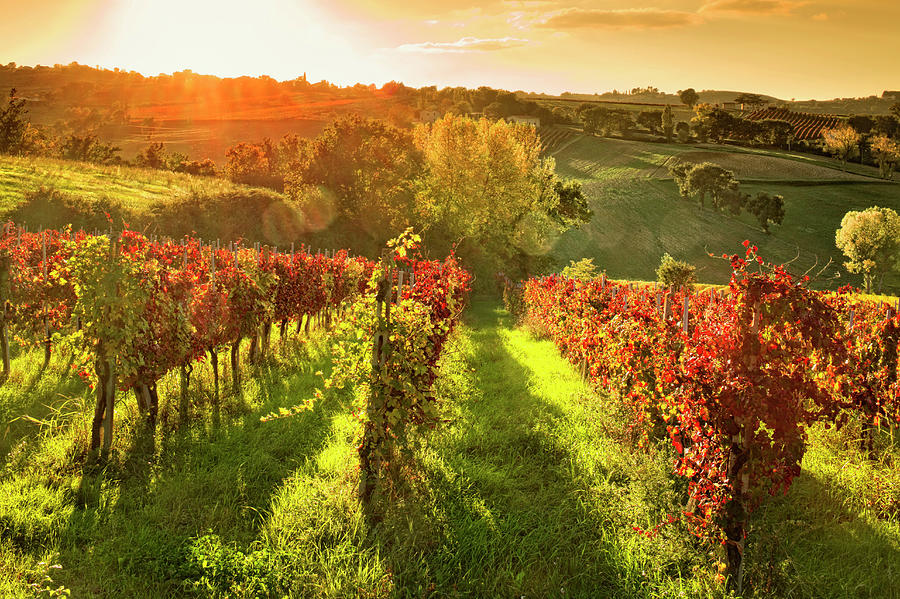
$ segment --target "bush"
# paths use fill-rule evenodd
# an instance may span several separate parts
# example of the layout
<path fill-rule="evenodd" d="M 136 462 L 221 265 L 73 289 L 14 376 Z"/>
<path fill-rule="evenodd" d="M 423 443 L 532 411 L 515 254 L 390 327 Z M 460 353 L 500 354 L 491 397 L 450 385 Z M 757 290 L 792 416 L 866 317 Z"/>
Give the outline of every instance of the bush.
<path fill-rule="evenodd" d="M 588 282 L 596 278 L 601 274 L 594 263 L 593 258 L 583 258 L 577 262 L 575 261 L 570 261 L 570 264 L 562 270 L 560 274 L 565 278 L 573 278 L 584 282 Z"/>
<path fill-rule="evenodd" d="M 676 260 L 667 253 L 662 258 L 660 266 L 657 270 L 658 281 L 665 287 L 674 287 L 679 288 L 683 286 L 691 287 L 696 280 L 695 272 L 696 268 L 692 265 L 686 262 Z"/>

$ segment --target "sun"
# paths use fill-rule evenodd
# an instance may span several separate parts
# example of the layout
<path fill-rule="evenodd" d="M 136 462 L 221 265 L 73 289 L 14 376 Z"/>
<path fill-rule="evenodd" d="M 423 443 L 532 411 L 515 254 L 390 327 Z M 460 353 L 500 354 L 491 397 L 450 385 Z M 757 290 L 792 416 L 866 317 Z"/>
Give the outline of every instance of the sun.
<path fill-rule="evenodd" d="M 151 74 L 187 69 L 200 73 L 222 76 L 269 75 L 279 79 L 291 79 L 308 72 L 331 81 L 355 78 L 360 60 L 351 38 L 341 31 L 341 26 L 310 2 L 291 0 L 246 1 L 178 0 L 155 0 L 151 2 L 117 2 L 104 10 L 92 32 L 93 40 L 84 40 L 92 49 L 86 63 L 121 67 Z"/>

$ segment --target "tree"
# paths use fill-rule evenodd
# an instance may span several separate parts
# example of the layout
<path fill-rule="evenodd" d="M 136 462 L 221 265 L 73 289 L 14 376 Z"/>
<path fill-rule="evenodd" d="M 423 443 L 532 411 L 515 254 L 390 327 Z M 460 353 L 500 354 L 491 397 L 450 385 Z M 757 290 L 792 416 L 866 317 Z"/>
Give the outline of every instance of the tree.
<path fill-rule="evenodd" d="M 694 106 L 698 103 L 700 98 L 698 93 L 692 88 L 687 89 L 677 92 L 682 103 L 693 109 Z"/>
<path fill-rule="evenodd" d="M 654 110 L 652 111 L 641 111 L 636 119 L 638 124 L 644 127 L 654 134 L 662 127 L 662 122 L 663 112 Z"/>
<path fill-rule="evenodd" d="M 895 166 L 900 160 L 900 144 L 885 135 L 880 135 L 873 138 L 871 148 L 872 153 L 880 170 L 881 177 L 889 180 L 893 178 L 893 171 Z"/>
<path fill-rule="evenodd" d="M 739 214 L 740 210 L 740 203 L 736 196 L 738 192 L 738 182 L 735 178 L 733 172 L 727 170 L 716 164 L 705 162 L 694 166 L 685 176 L 682 197 L 694 197 L 698 199 L 700 208 L 704 208 L 707 194 L 711 197 L 714 207 L 719 210 L 729 208 L 732 213 Z"/>
<path fill-rule="evenodd" d="M 889 109 L 892 114 L 898 119 L 900 119 L 900 102 L 896 102 Z"/>
<path fill-rule="evenodd" d="M 875 117 L 875 131 L 890 137 L 896 137 L 900 129 L 900 122 L 898 122 L 897 118 L 891 115 L 882 115 Z"/>
<path fill-rule="evenodd" d="M 676 126 L 676 133 L 678 137 L 678 141 L 683 144 L 689 142 L 691 134 L 691 129 L 689 123 L 683 121 L 679 121 Z"/>
<path fill-rule="evenodd" d="M 862 274 L 865 291 L 871 293 L 876 276 L 884 274 L 896 267 L 898 247 L 900 249 L 900 221 L 896 212 L 890 208 L 872 207 L 862 211 L 849 211 L 842 219 L 841 228 L 836 231 L 836 245 L 848 259 L 845 266 L 849 272 Z"/>
<path fill-rule="evenodd" d="M 268 178 L 269 165 L 263 148 L 257 145 L 242 142 L 226 150 L 226 161 L 225 172 L 227 177 L 234 182 L 252 185 L 257 184 Z"/>
<path fill-rule="evenodd" d="M 658 280 L 664 287 L 671 287 L 680 288 L 684 286 L 690 287 L 696 280 L 696 267 L 685 261 L 680 261 L 675 259 L 666 252 L 662 257 L 660 265 L 656 272 Z"/>
<path fill-rule="evenodd" d="M 695 111 L 695 116 L 691 119 L 695 130 L 701 138 L 710 139 L 719 143 L 731 135 L 734 125 L 734 117 L 726 111 L 709 104 L 701 103 L 696 106 Z"/>
<path fill-rule="evenodd" d="M 97 164 L 106 165 L 120 163 L 121 159 L 118 155 L 120 148 L 107 144 L 102 143 L 96 135 L 90 134 L 81 135 L 69 134 L 62 142 L 59 148 L 60 157 L 67 160 L 90 162 Z"/>
<path fill-rule="evenodd" d="M 338 119 L 329 124 L 318 137 L 307 144 L 300 143 L 290 151 L 298 152 L 285 182 L 286 193 L 301 205 L 308 216 L 324 211 L 335 215 L 354 231 L 363 233 L 380 244 L 416 222 L 418 217 L 415 202 L 415 181 L 422 169 L 421 155 L 415 145 L 412 133 L 376 119 L 364 119 L 355 115 Z"/>
<path fill-rule="evenodd" d="M 837 128 L 823 130 L 822 134 L 827 151 L 840 159 L 842 165 L 842 169 L 846 170 L 846 161 L 854 156 L 858 150 L 858 146 L 860 135 L 851 127 L 847 125 Z"/>
<path fill-rule="evenodd" d="M 667 104 L 662 113 L 662 128 L 668 144 L 672 142 L 674 127 L 674 120 L 671 105 Z"/>
<path fill-rule="evenodd" d="M 593 214 L 583 193 L 581 183 L 577 181 L 564 181 L 557 179 L 553 177 L 554 192 L 558 197 L 558 203 L 555 208 L 551 209 L 548 213 L 558 224 L 566 228 L 579 226 L 590 221 Z"/>
<path fill-rule="evenodd" d="M 16 97 L 16 89 L 12 88 L 9 94 L 6 108 L 0 108 L 0 154 L 17 154 L 21 151 L 27 127 L 25 100 Z"/>
<path fill-rule="evenodd" d="M 865 115 L 857 115 L 849 118 L 847 122 L 849 126 L 853 128 L 858 133 L 862 135 L 866 135 L 870 133 L 875 126 L 875 121 L 872 117 Z"/>
<path fill-rule="evenodd" d="M 152 142 L 143 151 L 136 156 L 135 161 L 135 165 L 145 168 L 158 169 L 166 169 L 168 166 L 168 158 L 165 150 L 165 146 L 163 142 Z"/>
<path fill-rule="evenodd" d="M 760 95 L 751 93 L 742 93 L 735 98 L 734 102 L 739 104 L 748 105 L 752 110 L 766 104 L 766 100 Z"/>
<path fill-rule="evenodd" d="M 783 197 L 779 195 L 771 195 L 765 192 L 760 192 L 755 196 L 746 196 L 744 202 L 744 206 L 750 213 L 754 215 L 766 234 L 770 234 L 769 227 L 769 223 L 781 225 L 785 214 Z"/>
<path fill-rule="evenodd" d="M 789 149 L 795 138 L 795 130 L 793 125 L 786 121 L 767 119 L 758 123 L 759 127 L 757 138 L 761 143 L 776 147 Z"/>
<path fill-rule="evenodd" d="M 589 282 L 597 278 L 600 274 L 593 258 L 584 258 L 578 261 L 570 260 L 570 264 L 561 270 L 560 275 L 567 279 L 572 278 L 584 282 Z"/>
<path fill-rule="evenodd" d="M 589 216 L 579 185 L 559 184 L 552 159 L 540 159 L 541 141 L 534 128 L 497 121 L 447 115 L 429 126 L 418 126 L 415 131 L 415 142 L 423 157 L 424 171 L 418 185 L 416 208 L 421 228 L 430 232 L 432 244 L 437 237 L 449 244 L 461 244 L 462 251 L 481 256 L 491 256 L 504 260 L 517 256 L 540 255 L 547 251 L 550 237 Z"/>

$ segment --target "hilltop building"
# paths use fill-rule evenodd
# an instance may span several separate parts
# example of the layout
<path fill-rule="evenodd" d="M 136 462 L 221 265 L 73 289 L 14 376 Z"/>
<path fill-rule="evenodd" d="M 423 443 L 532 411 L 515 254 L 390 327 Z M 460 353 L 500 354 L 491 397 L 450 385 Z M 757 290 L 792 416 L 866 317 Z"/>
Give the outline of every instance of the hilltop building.
<path fill-rule="evenodd" d="M 528 115 L 512 115 L 506 118 L 507 122 L 526 124 L 531 125 L 535 127 L 540 127 L 541 122 L 539 117 L 532 116 Z"/>

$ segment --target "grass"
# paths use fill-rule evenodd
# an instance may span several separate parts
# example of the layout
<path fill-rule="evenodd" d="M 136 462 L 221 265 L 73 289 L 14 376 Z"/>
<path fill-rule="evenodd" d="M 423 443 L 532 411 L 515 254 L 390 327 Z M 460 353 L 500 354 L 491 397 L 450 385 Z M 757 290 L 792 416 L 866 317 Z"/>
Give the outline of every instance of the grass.
<path fill-rule="evenodd" d="M 136 418 L 132 398 L 120 398 L 113 457 L 103 468 L 85 468 L 78 457 L 85 441 L 89 391 L 70 382 L 68 407 L 44 424 L 10 428 L 0 468 L 0 596 L 30 597 L 29 583 L 68 587 L 74 597 L 721 597 L 713 558 L 676 523 L 651 539 L 635 534 L 633 526 L 649 529 L 684 501 L 684 485 L 669 474 L 673 452 L 665 443 L 639 451 L 630 443 L 616 402 L 588 388 L 551 343 L 513 325 L 511 317 L 491 302 L 476 302 L 445 355 L 437 388 L 447 423 L 417 444 L 411 457 L 400 462 L 406 481 L 382 498 L 383 520 L 372 528 L 361 514 L 356 499 L 355 424 L 346 395 L 328 396 L 297 417 L 260 423 L 259 416 L 309 399 L 320 379 L 314 372 L 330 368 L 325 337 L 287 344 L 247 379 L 244 395 L 226 397 L 218 427 L 209 416 L 209 367 L 199 368 L 192 397 L 194 425 L 177 428 L 175 382 L 167 379 L 161 387 L 161 431 L 150 439 Z M 900 529 L 897 521 L 900 480 L 890 449 L 881 463 L 871 463 L 847 447 L 852 434 L 818 431 L 800 477 L 786 498 L 775 499 L 755 517 L 750 548 L 752 597 L 895 597 L 900 559 Z M 38 380 L 39 356 L 26 352 L 15 357 L 15 375 L 0 388 L 5 417 L 63 403 L 53 389 L 64 384 L 60 359 Z M 869 482 L 886 480 L 877 492 Z"/>
<path fill-rule="evenodd" d="M 26 193 L 45 187 L 75 195 L 90 204 L 103 200 L 116 202 L 136 214 L 147 213 L 153 205 L 180 196 L 213 195 L 237 191 L 245 188 L 220 178 L 200 177 L 158 170 L 116 166 L 100 166 L 92 164 L 44 158 L 0 156 L 0 213 L 12 211 L 25 200 Z"/>
<path fill-rule="evenodd" d="M 782 225 L 774 225 L 768 236 L 751 216 L 732 217 L 679 200 L 677 189 L 662 165 L 684 146 L 585 138 L 556 154 L 557 168 L 562 175 L 580 179 L 594 213 L 592 222 L 578 230 L 571 230 L 558 239 L 550 256 L 560 265 L 589 256 L 612 278 L 653 280 L 663 253 L 696 264 L 701 282 L 726 283 L 731 270 L 727 262 L 707 256 L 742 252 L 741 241 L 750 238 L 767 260 L 779 263 L 792 262 L 790 269 L 798 275 L 812 268 L 812 275 L 831 262 L 816 284 L 824 288 L 850 283 L 861 286 L 861 277 L 848 274 L 841 266 L 845 260 L 834 244 L 834 234 L 846 212 L 876 205 L 900 210 L 900 184 L 864 179 L 850 182 L 838 179 L 840 171 L 820 165 L 813 168 L 823 177 L 835 175 L 834 179 L 752 181 L 741 186 L 748 193 L 763 191 L 784 195 L 786 216 Z M 754 153 L 728 151 L 715 149 L 734 162 L 736 156 L 743 159 L 749 174 L 762 167 L 753 165 L 763 160 Z M 885 278 L 886 291 L 900 290 L 900 276 L 892 275 Z M 792 161 L 770 156 L 765 160 L 779 163 L 790 172 Z"/>

